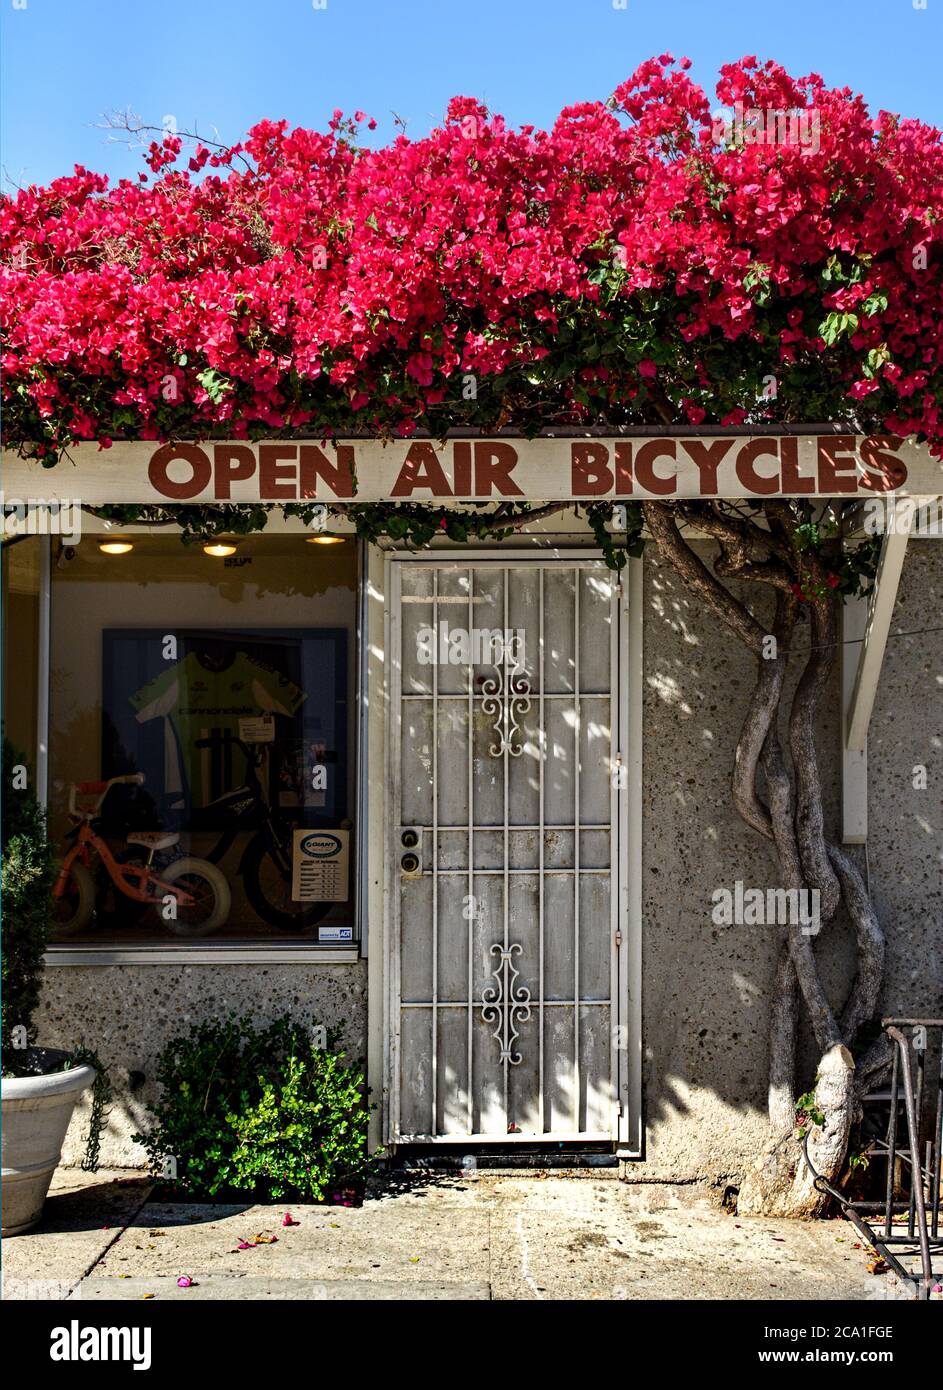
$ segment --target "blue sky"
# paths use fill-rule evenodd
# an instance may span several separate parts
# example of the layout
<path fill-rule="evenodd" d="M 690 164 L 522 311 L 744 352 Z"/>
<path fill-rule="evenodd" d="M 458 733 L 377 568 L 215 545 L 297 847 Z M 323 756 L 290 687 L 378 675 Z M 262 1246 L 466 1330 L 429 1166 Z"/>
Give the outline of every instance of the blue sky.
<path fill-rule="evenodd" d="M 693 59 L 695 79 L 712 89 L 718 66 L 749 53 L 775 58 L 796 75 L 819 70 L 829 83 L 863 92 L 874 111 L 882 107 L 943 126 L 943 1 L 889 0 L 628 0 L 579 0 L 325 0 L 236 0 L 0 0 L 2 67 L 0 150 L 5 175 L 16 183 L 45 182 L 81 163 L 116 177 L 136 174 L 141 158 L 96 127 L 105 112 L 129 108 L 155 126 L 172 115 L 180 127 L 231 142 L 263 116 L 321 128 L 335 107 L 365 110 L 378 120 L 381 141 L 394 135 L 393 110 L 405 119 L 409 134 L 421 135 L 437 122 L 452 94 L 477 95 L 513 123 L 549 124 L 563 104 L 605 96 L 645 58 L 667 51 Z"/>

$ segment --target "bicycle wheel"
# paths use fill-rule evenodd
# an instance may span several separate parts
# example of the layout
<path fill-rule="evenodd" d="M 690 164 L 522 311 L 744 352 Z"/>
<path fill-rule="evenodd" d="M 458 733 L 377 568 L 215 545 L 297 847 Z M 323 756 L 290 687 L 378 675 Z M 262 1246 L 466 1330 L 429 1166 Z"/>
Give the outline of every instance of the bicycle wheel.
<path fill-rule="evenodd" d="M 96 891 L 93 876 L 84 865 L 77 861 L 72 864 L 63 895 L 53 899 L 53 919 L 56 936 L 62 937 L 75 935 L 86 928 L 92 920 L 95 907 Z"/>
<path fill-rule="evenodd" d="M 285 866 L 280 865 L 273 856 L 265 835 L 257 834 L 246 849 L 242 865 L 246 897 L 256 913 L 271 926 L 287 931 L 300 931 L 322 920 L 334 905 L 330 902 L 302 903 L 293 900 L 291 894 L 292 889 L 290 855 L 286 856 Z"/>
<path fill-rule="evenodd" d="M 229 885 L 221 870 L 203 859 L 185 856 L 156 871 L 162 882 L 178 886 L 194 899 L 190 905 L 176 904 L 175 916 L 165 917 L 163 901 L 154 907 L 158 922 L 176 935 L 183 937 L 198 937 L 208 935 L 227 921 L 230 912 L 231 896 Z"/>

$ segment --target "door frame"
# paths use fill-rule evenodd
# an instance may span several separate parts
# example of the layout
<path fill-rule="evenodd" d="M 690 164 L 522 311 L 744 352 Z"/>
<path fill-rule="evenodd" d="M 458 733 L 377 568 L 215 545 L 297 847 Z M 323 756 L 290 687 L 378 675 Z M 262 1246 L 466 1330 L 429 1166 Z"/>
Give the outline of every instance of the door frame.
<path fill-rule="evenodd" d="M 424 552 L 370 549 L 366 578 L 372 616 L 364 625 L 369 644 L 368 691 L 369 760 L 376 769 L 382 753 L 383 794 L 370 797 L 369 914 L 375 929 L 382 919 L 382 933 L 373 929 L 369 963 L 368 1016 L 370 1072 L 381 1100 L 372 1131 L 372 1141 L 393 1149 L 408 1142 L 393 1139 L 395 1086 L 399 1056 L 399 944 L 397 932 L 398 859 L 389 832 L 394 814 L 394 771 L 400 751 L 401 720 L 397 720 L 400 686 L 400 592 L 402 564 L 492 566 L 587 562 L 603 566 L 596 547 L 561 546 L 550 543 L 539 547 L 436 547 Z M 642 1058 L 641 1013 L 642 616 L 641 611 L 642 561 L 632 559 L 622 572 L 616 622 L 612 635 L 614 692 L 618 715 L 612 740 L 628 772 L 625 791 L 612 790 L 612 813 L 616 827 L 615 888 L 611 895 L 612 929 L 622 937 L 613 953 L 612 1010 L 614 1101 L 613 1145 L 621 1158 L 640 1158 L 643 1145 L 641 1102 Z M 437 1136 L 427 1142 L 442 1144 L 478 1142 L 463 1137 Z M 520 1135 L 520 1141 L 534 1144 L 540 1136 Z M 517 1136 L 507 1135 L 490 1142 L 514 1142 Z"/>

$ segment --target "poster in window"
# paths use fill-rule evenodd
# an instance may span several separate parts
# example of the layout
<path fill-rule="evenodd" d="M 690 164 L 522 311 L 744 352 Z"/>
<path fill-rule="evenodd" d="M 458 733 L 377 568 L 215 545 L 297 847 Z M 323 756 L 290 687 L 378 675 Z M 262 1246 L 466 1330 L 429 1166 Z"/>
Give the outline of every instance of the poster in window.
<path fill-rule="evenodd" d="M 103 778 L 131 771 L 143 771 L 149 812 L 156 810 L 163 825 L 179 830 L 212 828 L 224 824 L 224 800 L 246 783 L 249 758 L 258 758 L 259 776 L 271 803 L 306 828 L 337 823 L 347 815 L 347 632 L 343 629 L 105 629 L 103 633 Z"/>

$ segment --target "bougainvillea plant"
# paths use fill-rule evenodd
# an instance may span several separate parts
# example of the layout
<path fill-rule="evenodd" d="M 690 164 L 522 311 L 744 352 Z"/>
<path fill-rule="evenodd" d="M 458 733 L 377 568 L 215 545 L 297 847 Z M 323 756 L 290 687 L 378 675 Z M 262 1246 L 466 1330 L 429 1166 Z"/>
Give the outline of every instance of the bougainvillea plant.
<path fill-rule="evenodd" d="M 264 121 L 232 149 L 184 153 L 179 134 L 150 145 L 150 173 L 114 186 L 86 169 L 1 200 L 5 436 L 54 458 L 74 440 L 225 434 L 236 438 L 296 430 L 315 435 L 440 433 L 457 424 L 534 430 L 557 421 L 734 423 L 855 419 L 866 427 L 943 444 L 941 227 L 943 160 L 938 132 L 914 120 L 870 116 L 862 99 L 749 58 L 723 70 L 716 95 L 728 107 L 815 113 L 815 141 L 738 138 L 736 128 L 715 118 L 706 94 L 667 55 L 644 64 L 608 101 L 567 107 L 550 131 L 511 129 L 474 99 L 455 98 L 442 126 L 420 140 L 401 136 L 379 150 L 357 144 L 367 117 L 334 115 L 327 134 Z"/>
<path fill-rule="evenodd" d="M 0 201 L 3 395 L 6 441 L 54 467 L 76 441 L 304 435 L 322 439 L 511 428 L 529 435 L 559 425 L 603 429 L 637 425 L 778 426 L 816 422 L 916 439 L 943 458 L 943 145 L 937 129 L 883 112 L 874 119 L 860 97 L 749 57 L 722 70 L 716 96 L 726 109 L 761 113 L 759 127 L 720 119 L 681 63 L 666 55 L 643 64 L 609 99 L 566 108 L 550 130 L 512 129 L 473 98 L 455 98 L 440 129 L 373 149 L 361 142 L 375 122 L 336 112 L 325 134 L 265 121 L 227 150 L 170 134 L 149 146 L 149 172 L 113 186 L 87 169 Z M 867 1042 L 883 979 L 884 937 L 856 863 L 826 828 L 814 719 L 835 664 L 840 598 L 866 589 L 875 571 L 875 543 L 856 534 L 853 502 L 774 499 L 751 503 L 653 501 L 626 505 L 624 529 L 614 537 L 607 503 L 587 507 L 588 518 L 610 565 L 638 552 L 644 537 L 756 658 L 756 679 L 737 749 L 731 796 L 742 818 L 774 847 L 785 887 L 820 891 L 822 931 L 814 941 L 796 925 L 783 929 L 770 1013 L 768 1146 L 740 1188 L 742 1210 L 807 1214 L 820 1205 L 795 1137 L 800 996 L 820 1055 L 809 1151 L 827 1179 L 840 1177 L 861 1095 L 887 1062 L 883 1041 Z M 446 509 L 419 504 L 345 504 L 361 535 L 417 544 L 504 535 L 569 504 L 523 504 Z M 150 509 L 110 508 L 118 520 L 181 521 L 184 535 L 264 526 L 265 507 Z M 857 939 L 857 975 L 840 1010 L 826 998 L 817 964 L 833 923 L 845 918 Z M 782 138 L 790 112 L 807 138 Z M 713 543 L 710 552 L 691 544 L 692 531 Z"/>

